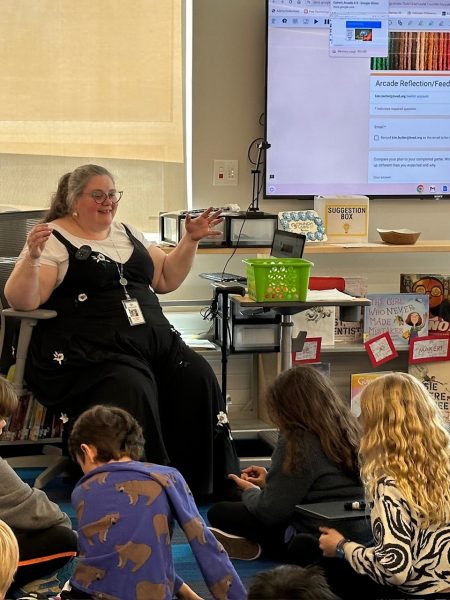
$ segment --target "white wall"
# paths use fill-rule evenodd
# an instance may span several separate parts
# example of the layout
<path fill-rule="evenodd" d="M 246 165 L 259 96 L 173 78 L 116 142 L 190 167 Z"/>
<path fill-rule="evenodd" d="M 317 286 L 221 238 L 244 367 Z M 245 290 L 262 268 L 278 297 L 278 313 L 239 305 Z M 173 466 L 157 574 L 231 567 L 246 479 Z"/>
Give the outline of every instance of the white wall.
<path fill-rule="evenodd" d="M 218 206 L 231 202 L 237 202 L 244 210 L 251 201 L 251 165 L 247 158 L 247 149 L 252 140 L 263 135 L 264 129 L 259 123 L 260 115 L 264 112 L 265 78 L 265 0 L 194 0 L 193 113 L 193 194 L 195 206 L 199 207 L 214 204 Z M 378 240 L 377 227 L 406 227 L 422 231 L 422 239 L 447 239 L 450 213 L 450 200 L 424 200 L 414 198 L 410 200 L 380 200 L 370 202 L 370 240 Z M 213 158 L 239 159 L 239 184 L 235 187 L 216 187 L 212 185 Z M 299 210 L 312 207 L 312 201 L 262 200 L 261 207 L 265 210 L 273 212 L 292 209 Z"/>
<path fill-rule="evenodd" d="M 255 138 L 263 136 L 265 130 L 259 123 L 260 115 L 264 112 L 265 76 L 265 0 L 194 0 L 193 29 L 193 199 L 194 207 L 221 206 L 231 202 L 237 203 L 244 209 L 250 204 L 252 186 L 251 165 L 247 157 L 248 147 Z M 310 255 L 315 264 L 314 274 L 356 274 L 369 276 L 369 288 L 371 292 L 398 291 L 400 272 L 450 272 L 448 253 L 403 254 Z M 377 228 L 404 227 L 422 231 L 421 239 L 447 239 L 450 219 L 450 200 L 411 200 L 379 200 L 370 202 L 370 241 L 378 241 Z M 189 298 L 209 297 L 210 289 L 208 284 L 198 278 L 199 271 L 221 271 L 228 257 L 224 255 L 205 256 L 199 254 L 192 273 L 179 292 L 169 296 Z M 235 187 L 216 187 L 212 185 L 214 158 L 219 159 L 239 159 L 239 184 Z M 312 208 L 313 201 L 277 200 L 261 200 L 260 207 L 265 211 L 274 212 Z M 234 256 L 227 267 L 227 271 L 243 273 L 242 256 Z"/>

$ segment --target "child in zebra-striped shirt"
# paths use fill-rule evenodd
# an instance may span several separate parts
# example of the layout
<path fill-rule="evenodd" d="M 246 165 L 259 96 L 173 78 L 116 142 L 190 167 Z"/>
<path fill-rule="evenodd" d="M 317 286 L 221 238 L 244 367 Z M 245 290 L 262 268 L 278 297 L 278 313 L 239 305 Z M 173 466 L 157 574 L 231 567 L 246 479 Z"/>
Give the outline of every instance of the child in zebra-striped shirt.
<path fill-rule="evenodd" d="M 362 434 L 360 448 L 361 473 L 368 500 L 372 502 L 371 517 L 374 547 L 366 547 L 345 538 L 336 530 L 323 527 L 320 542 L 325 557 L 339 556 L 346 561 L 323 560 L 332 589 L 343 598 L 353 598 L 355 589 L 365 599 L 374 597 L 403 598 L 407 597 L 450 598 L 450 437 L 436 403 L 423 384 L 409 374 L 393 373 L 376 379 L 363 392 L 361 398 L 361 418 Z"/>

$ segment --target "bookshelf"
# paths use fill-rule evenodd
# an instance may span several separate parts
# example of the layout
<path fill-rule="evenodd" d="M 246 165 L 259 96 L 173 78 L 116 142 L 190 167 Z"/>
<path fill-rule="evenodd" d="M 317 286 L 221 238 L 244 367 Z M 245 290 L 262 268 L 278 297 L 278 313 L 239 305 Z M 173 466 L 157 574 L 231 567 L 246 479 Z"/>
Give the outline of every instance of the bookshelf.
<path fill-rule="evenodd" d="M 326 243 L 310 244 L 306 244 L 305 249 L 305 254 L 332 254 L 339 253 L 343 254 L 378 253 L 413 253 L 436 252 L 450 252 L 450 241 L 446 240 L 418 240 L 414 245 L 396 245 L 379 242 L 370 242 L 362 244 L 332 244 Z"/>
<path fill-rule="evenodd" d="M 59 444 L 63 441 L 61 437 L 56 437 L 54 438 L 50 437 L 48 438 L 42 438 L 35 440 L 29 440 L 31 439 L 23 440 L 18 440 L 20 439 L 9 441 L 0 439 L 0 446 L 22 445 L 34 445 L 55 444 Z"/>
<path fill-rule="evenodd" d="M 436 252 L 450 252 L 450 240 L 418 240 L 415 244 L 407 245 L 400 245 L 388 244 L 381 242 L 372 242 L 352 244 L 351 243 L 341 244 L 323 243 L 319 242 L 315 243 L 310 242 L 305 245 L 304 255 L 313 254 L 359 254 L 382 253 L 413 253 Z M 246 254 L 267 254 L 271 251 L 269 247 L 244 247 L 232 248 L 226 247 L 206 248 L 199 247 L 197 254 L 231 254 L 234 250 L 234 253 L 239 255 Z M 168 254 L 174 249 L 174 246 L 164 245 L 158 246 Z"/>

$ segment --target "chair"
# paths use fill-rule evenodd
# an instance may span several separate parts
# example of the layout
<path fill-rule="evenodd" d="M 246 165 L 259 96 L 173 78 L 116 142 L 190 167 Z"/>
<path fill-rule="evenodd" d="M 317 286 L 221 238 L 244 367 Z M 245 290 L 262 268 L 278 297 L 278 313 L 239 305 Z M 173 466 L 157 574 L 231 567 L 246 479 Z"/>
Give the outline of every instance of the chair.
<path fill-rule="evenodd" d="M 57 316 L 55 311 L 38 309 L 30 311 L 19 311 L 9 308 L 4 293 L 5 284 L 26 241 L 26 237 L 33 226 L 42 221 L 46 210 L 34 210 L 30 211 L 16 211 L 0 212 L 0 368 L 0 372 L 5 375 L 14 364 L 12 381 L 19 397 L 26 391 L 26 384 L 24 380 L 24 372 L 28 349 L 33 329 L 40 319 L 48 319 Z M 62 456 L 62 450 L 55 446 L 45 445 L 41 455 L 12 457 L 7 459 L 8 463 L 15 468 L 44 468 L 36 479 L 34 485 L 39 489 L 45 486 L 53 477 L 62 472 L 69 463 L 69 459 Z"/>

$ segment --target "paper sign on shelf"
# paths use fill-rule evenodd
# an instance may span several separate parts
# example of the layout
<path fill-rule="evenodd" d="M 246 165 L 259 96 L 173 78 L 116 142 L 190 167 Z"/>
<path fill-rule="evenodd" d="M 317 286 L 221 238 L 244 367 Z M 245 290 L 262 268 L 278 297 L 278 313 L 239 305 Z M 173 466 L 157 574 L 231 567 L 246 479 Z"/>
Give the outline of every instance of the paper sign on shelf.
<path fill-rule="evenodd" d="M 370 339 L 364 343 L 364 346 L 374 367 L 376 367 L 389 361 L 397 357 L 398 353 L 395 348 L 389 332 L 386 332 Z"/>
<path fill-rule="evenodd" d="M 425 362 L 433 362 L 450 360 L 450 336 L 442 337 L 426 336 L 428 337 L 416 338 L 412 339 L 410 343 L 409 354 L 409 364 L 413 364 Z"/>
<path fill-rule="evenodd" d="M 293 352 L 293 364 L 299 364 L 320 362 L 321 337 L 315 338 L 306 338 L 301 352 Z"/>

